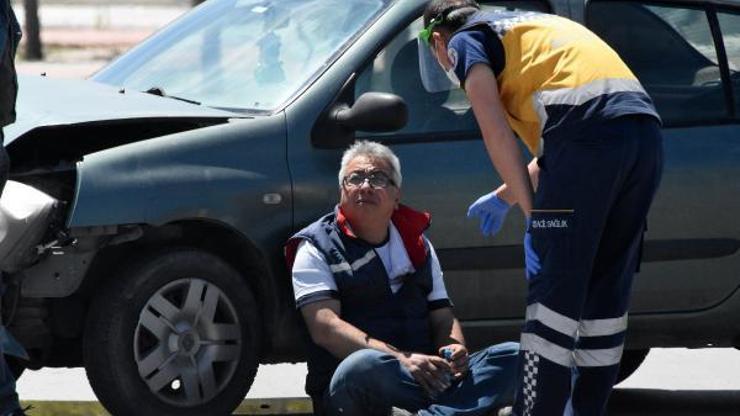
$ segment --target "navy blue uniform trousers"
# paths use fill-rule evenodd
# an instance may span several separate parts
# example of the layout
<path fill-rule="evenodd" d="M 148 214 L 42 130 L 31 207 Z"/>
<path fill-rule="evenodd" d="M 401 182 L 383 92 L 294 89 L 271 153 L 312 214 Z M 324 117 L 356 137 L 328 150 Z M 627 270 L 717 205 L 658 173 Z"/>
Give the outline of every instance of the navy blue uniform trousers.
<path fill-rule="evenodd" d="M 539 161 L 541 170 L 529 230 L 532 235 L 532 246 L 540 258 L 542 269 L 529 280 L 526 319 L 522 334 L 520 358 L 522 379 L 517 392 L 514 413 L 521 416 L 536 415 L 602 415 L 605 411 L 606 403 L 616 378 L 623 348 L 631 286 L 639 261 L 647 214 L 660 180 L 663 162 L 662 138 L 658 121 L 650 116 L 634 115 L 599 122 L 569 131 L 561 137 L 545 137 L 543 154 Z"/>

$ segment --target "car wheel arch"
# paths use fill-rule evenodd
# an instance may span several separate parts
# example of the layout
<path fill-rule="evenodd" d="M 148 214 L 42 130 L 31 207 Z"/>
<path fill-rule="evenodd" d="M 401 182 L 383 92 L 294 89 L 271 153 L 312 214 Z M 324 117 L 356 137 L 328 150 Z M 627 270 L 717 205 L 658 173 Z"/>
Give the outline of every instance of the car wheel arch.
<path fill-rule="evenodd" d="M 116 274 L 109 272 L 119 265 L 134 261 L 144 253 L 149 256 L 152 252 L 169 250 L 176 247 L 198 249 L 212 254 L 220 258 L 237 270 L 253 293 L 262 317 L 262 333 L 266 335 L 264 340 L 270 340 L 275 325 L 273 323 L 278 319 L 277 288 L 273 274 L 267 264 L 266 258 L 255 242 L 244 234 L 225 224 L 201 220 L 183 220 L 160 226 L 142 226 L 143 234 L 134 241 L 102 248 L 96 255 L 92 265 L 79 290 L 86 299 L 92 297 Z M 269 345 L 263 345 L 263 351 L 269 351 Z"/>

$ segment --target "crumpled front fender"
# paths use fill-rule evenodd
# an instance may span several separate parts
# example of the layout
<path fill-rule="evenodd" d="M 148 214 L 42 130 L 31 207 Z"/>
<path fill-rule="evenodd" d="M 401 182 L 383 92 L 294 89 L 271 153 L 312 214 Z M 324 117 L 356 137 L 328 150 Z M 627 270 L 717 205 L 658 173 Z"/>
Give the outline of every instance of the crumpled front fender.
<path fill-rule="evenodd" d="M 284 117 L 277 116 L 238 122 L 169 135 L 106 150 L 86 156 L 77 166 L 78 170 L 75 201 L 68 221 L 68 227 L 82 227 L 124 224 L 140 224 L 161 225 L 185 219 L 198 219 L 218 221 L 241 231 L 254 231 L 262 225 L 268 231 L 264 219 L 286 216 L 281 222 L 290 223 L 290 184 L 285 153 Z M 265 194 L 277 194 L 282 196 L 277 204 L 263 204 Z"/>

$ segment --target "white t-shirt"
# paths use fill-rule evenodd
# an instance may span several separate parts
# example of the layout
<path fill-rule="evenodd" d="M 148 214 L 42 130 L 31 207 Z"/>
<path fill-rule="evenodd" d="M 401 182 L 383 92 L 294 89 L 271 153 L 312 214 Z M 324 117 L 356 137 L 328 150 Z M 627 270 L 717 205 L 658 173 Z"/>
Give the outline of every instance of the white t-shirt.
<path fill-rule="evenodd" d="M 298 247 L 292 271 L 292 279 L 295 299 L 298 308 L 312 302 L 301 302 L 313 294 L 324 292 L 337 292 L 338 289 L 331 270 L 323 255 L 310 241 L 302 240 Z M 388 241 L 383 245 L 374 249 L 385 267 L 391 289 L 395 294 L 403 285 L 403 276 L 415 271 L 399 233 L 395 226 L 391 222 Z M 426 299 L 430 302 L 449 299 L 444 283 L 442 270 L 435 251 L 430 242 L 428 242 L 433 281 L 432 290 Z M 323 297 L 315 300 L 323 300 Z"/>

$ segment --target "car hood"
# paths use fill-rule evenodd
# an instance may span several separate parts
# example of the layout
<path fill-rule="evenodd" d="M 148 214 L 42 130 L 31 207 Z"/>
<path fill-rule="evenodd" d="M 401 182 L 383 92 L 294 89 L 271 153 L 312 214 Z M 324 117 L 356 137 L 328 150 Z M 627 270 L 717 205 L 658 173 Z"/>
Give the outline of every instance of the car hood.
<path fill-rule="evenodd" d="M 240 114 L 193 104 L 174 99 L 133 91 L 128 91 L 108 85 L 86 80 L 73 80 L 53 79 L 42 76 L 19 76 L 19 93 L 16 107 L 17 121 L 4 129 L 5 146 L 39 128 L 49 129 L 92 124 L 116 124 L 110 121 L 143 120 L 164 120 L 185 119 L 209 121 L 225 120 L 244 116 Z"/>

